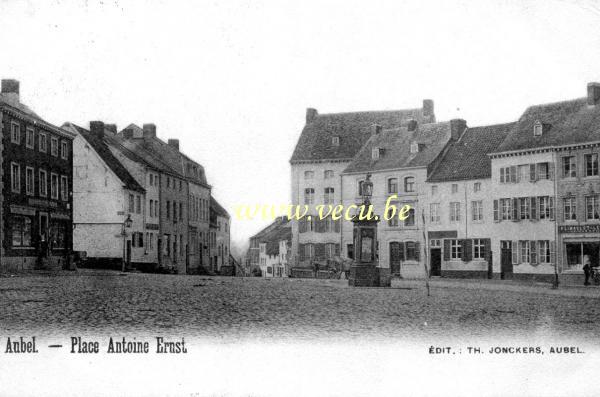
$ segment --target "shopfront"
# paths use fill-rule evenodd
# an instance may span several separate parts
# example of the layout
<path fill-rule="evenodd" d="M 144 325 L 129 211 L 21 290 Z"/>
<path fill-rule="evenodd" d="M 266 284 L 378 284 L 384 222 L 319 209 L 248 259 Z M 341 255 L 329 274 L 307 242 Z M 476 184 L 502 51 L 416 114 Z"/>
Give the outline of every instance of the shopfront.
<path fill-rule="evenodd" d="M 583 267 L 587 259 L 592 266 L 600 266 L 600 225 L 563 225 L 559 227 L 559 232 L 562 244 L 562 273 L 567 274 L 583 274 Z"/>

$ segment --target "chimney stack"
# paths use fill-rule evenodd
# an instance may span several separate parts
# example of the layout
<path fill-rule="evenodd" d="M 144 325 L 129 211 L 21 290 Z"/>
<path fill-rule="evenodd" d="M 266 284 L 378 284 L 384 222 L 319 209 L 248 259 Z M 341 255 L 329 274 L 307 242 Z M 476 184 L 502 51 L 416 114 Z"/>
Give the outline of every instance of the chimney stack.
<path fill-rule="evenodd" d="M 377 124 L 373 124 L 371 127 L 371 135 L 375 135 L 381 133 L 381 132 L 383 128 L 381 125 Z"/>
<path fill-rule="evenodd" d="M 18 80 L 10 79 L 2 79 L 1 84 L 1 93 L 11 102 L 19 103 L 20 99 L 19 96 L 20 88 L 20 84 Z"/>
<path fill-rule="evenodd" d="M 429 119 L 430 122 L 435 122 L 434 108 L 434 104 L 433 100 L 429 99 L 424 99 L 422 108 L 423 116 L 425 119 Z"/>
<path fill-rule="evenodd" d="M 143 124 L 143 137 L 146 138 L 155 138 L 156 136 L 156 125 L 152 123 L 145 123 L 147 124 Z"/>
<path fill-rule="evenodd" d="M 90 129 L 91 133 L 101 139 L 103 139 L 104 135 L 105 126 L 103 122 L 101 121 L 90 121 Z"/>
<path fill-rule="evenodd" d="M 316 109 L 312 108 L 307 108 L 306 111 L 306 122 L 307 124 L 312 122 L 318 116 L 318 112 Z"/>
<path fill-rule="evenodd" d="M 115 135 L 117 134 L 117 125 L 115 124 L 105 124 L 105 129 Z"/>
<path fill-rule="evenodd" d="M 171 146 L 176 149 L 179 150 L 179 139 L 168 139 L 168 145 Z"/>
<path fill-rule="evenodd" d="M 414 131 L 417 129 L 417 125 L 418 125 L 417 121 L 413 119 L 411 119 L 410 121 L 409 119 L 407 126 L 407 130 L 410 132 Z"/>
<path fill-rule="evenodd" d="M 596 82 L 590 82 L 587 86 L 587 104 L 590 106 L 595 106 L 599 104 L 600 102 L 600 83 Z"/>
<path fill-rule="evenodd" d="M 463 119 L 451 119 L 450 122 L 451 138 L 455 140 L 458 140 L 467 127 L 467 122 Z"/>

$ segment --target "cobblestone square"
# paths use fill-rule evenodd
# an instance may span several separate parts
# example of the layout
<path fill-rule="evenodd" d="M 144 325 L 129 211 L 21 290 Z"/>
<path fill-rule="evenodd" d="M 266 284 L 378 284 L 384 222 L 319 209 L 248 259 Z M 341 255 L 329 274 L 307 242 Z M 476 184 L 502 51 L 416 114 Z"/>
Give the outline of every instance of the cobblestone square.
<path fill-rule="evenodd" d="M 494 334 L 523 335 L 540 335 L 569 338 L 595 336 L 600 315 L 598 288 L 565 288 L 553 291 L 549 285 L 528 285 L 469 280 L 432 280 L 429 298 L 422 281 L 402 281 L 395 283 L 393 288 L 350 288 L 344 280 L 238 278 L 81 271 L 74 273 L 62 273 L 57 276 L 24 276 L 0 278 L 0 315 L 2 331 L 12 333 L 27 331 L 47 334 L 106 334 L 118 332 L 183 334 L 201 338 L 324 338 L 328 339 L 373 336 L 396 339 L 459 336 L 485 337 Z"/>

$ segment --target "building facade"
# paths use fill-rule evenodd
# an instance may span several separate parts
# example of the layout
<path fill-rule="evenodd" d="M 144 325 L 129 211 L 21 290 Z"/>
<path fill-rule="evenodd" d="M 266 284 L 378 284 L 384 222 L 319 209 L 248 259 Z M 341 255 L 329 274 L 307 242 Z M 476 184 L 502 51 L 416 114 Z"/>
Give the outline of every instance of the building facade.
<path fill-rule="evenodd" d="M 231 266 L 229 262 L 230 250 L 230 217 L 228 213 L 218 202 L 212 195 L 210 198 L 210 218 L 211 216 L 210 229 L 211 243 L 209 247 L 211 256 L 210 266 L 212 271 L 216 273 L 220 273 L 226 268 L 227 268 L 226 272 L 230 272 L 229 266 Z"/>
<path fill-rule="evenodd" d="M 2 184 L 0 195 L 0 270 L 25 270 L 41 267 L 62 268 L 68 263 L 72 249 L 72 225 L 73 203 L 72 191 L 73 173 L 73 134 L 46 122 L 20 101 L 20 83 L 15 80 L 2 80 L 0 96 L 0 149 Z"/>

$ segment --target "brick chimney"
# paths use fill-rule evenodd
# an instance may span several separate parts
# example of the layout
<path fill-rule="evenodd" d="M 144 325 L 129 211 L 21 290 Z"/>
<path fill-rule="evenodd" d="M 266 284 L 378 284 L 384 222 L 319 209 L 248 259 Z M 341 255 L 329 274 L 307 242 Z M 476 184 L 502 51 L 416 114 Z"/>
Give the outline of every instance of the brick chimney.
<path fill-rule="evenodd" d="M 451 138 L 457 140 L 458 140 L 467 127 L 467 122 L 463 119 L 451 119 L 450 122 Z"/>
<path fill-rule="evenodd" d="M 590 82 L 587 86 L 587 104 L 590 106 L 595 106 L 599 104 L 600 102 L 600 83 L 596 82 Z"/>
<path fill-rule="evenodd" d="M 2 79 L 1 84 L 1 93 L 7 98 L 9 102 L 19 103 L 20 100 L 19 95 L 20 88 L 20 84 L 18 80 L 10 79 Z"/>
<path fill-rule="evenodd" d="M 145 123 L 147 124 L 143 124 L 143 137 L 146 138 L 155 138 L 156 136 L 156 125 L 152 123 Z"/>
<path fill-rule="evenodd" d="M 101 121 L 90 121 L 90 132 L 94 135 L 101 139 L 104 137 L 105 124 Z"/>
<path fill-rule="evenodd" d="M 318 112 L 316 109 L 312 108 L 307 108 L 306 111 L 306 122 L 307 124 L 312 122 L 318 116 Z"/>
<path fill-rule="evenodd" d="M 115 124 L 105 124 L 105 130 L 109 131 L 114 135 L 118 134 L 117 133 L 117 125 Z"/>
<path fill-rule="evenodd" d="M 372 126 L 371 124 L 371 135 L 375 135 L 381 133 L 381 132 L 383 128 L 381 125 L 377 124 L 373 124 Z"/>
<path fill-rule="evenodd" d="M 408 131 L 411 132 L 416 130 L 418 125 L 417 121 L 413 119 L 412 119 L 408 121 L 407 128 Z"/>
<path fill-rule="evenodd" d="M 431 120 L 430 121 L 435 123 L 434 104 L 433 100 L 429 99 L 424 99 L 422 108 L 423 116 L 426 119 L 430 118 Z"/>
<path fill-rule="evenodd" d="M 179 139 L 168 139 L 168 145 L 178 150 L 179 150 Z"/>

